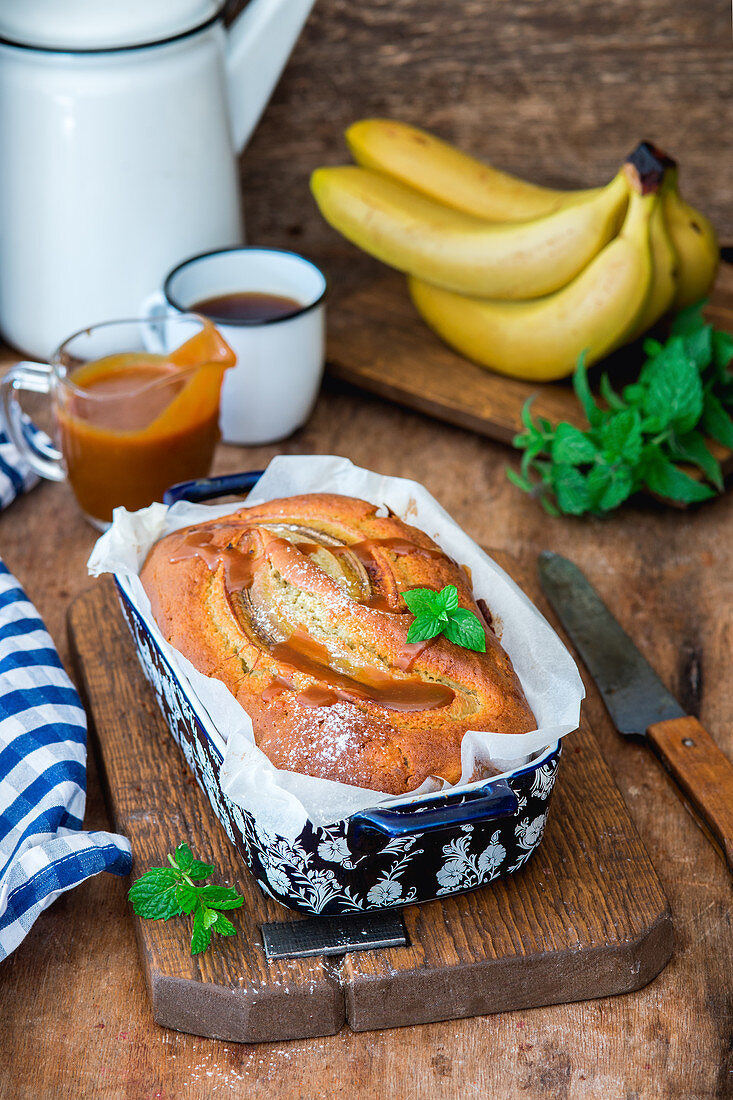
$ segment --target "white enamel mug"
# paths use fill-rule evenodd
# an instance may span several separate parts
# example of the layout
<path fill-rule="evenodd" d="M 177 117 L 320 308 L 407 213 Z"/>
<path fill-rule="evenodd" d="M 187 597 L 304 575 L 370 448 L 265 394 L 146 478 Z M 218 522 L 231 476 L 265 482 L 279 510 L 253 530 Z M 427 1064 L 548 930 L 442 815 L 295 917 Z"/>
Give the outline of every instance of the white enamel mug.
<path fill-rule="evenodd" d="M 326 277 L 312 262 L 293 252 L 253 247 L 234 247 L 194 256 L 175 267 L 164 280 L 163 289 L 152 294 L 143 305 L 142 312 L 153 321 L 171 314 L 190 313 L 197 303 L 229 294 L 258 293 L 293 298 L 299 305 L 291 314 L 265 321 L 222 321 L 211 315 L 217 328 L 237 356 L 237 365 L 226 373 L 221 395 L 220 426 L 223 442 L 248 445 L 269 443 L 285 438 L 306 422 L 314 406 L 322 378 L 325 346 L 325 313 Z"/>

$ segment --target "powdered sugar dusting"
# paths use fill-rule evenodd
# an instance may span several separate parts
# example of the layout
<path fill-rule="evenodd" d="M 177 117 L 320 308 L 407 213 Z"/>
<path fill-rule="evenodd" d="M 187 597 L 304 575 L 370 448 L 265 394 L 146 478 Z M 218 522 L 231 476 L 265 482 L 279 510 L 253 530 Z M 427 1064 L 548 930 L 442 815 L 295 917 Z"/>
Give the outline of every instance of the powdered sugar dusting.
<path fill-rule="evenodd" d="M 342 760 L 347 761 L 363 739 L 354 730 L 352 726 L 355 707 L 345 702 L 339 702 L 330 706 L 318 708 L 318 718 L 314 721 L 313 712 L 301 707 L 294 710 L 290 717 L 289 730 L 289 751 L 283 755 L 281 767 L 292 767 L 296 764 L 302 765 L 303 754 L 306 750 L 311 759 L 326 764 L 336 764 Z"/>
<path fill-rule="evenodd" d="M 354 466 L 347 459 L 331 456 L 278 456 L 272 461 L 247 503 L 253 505 L 277 498 L 315 492 L 336 492 L 387 506 L 404 520 L 415 506 L 414 524 L 430 535 L 452 559 L 467 563 L 472 570 L 475 594 L 486 598 L 493 616 L 503 624 L 502 643 L 512 661 L 539 728 L 524 735 L 473 734 L 500 768 L 513 767 L 577 727 L 583 684 L 569 654 L 549 625 L 509 577 L 463 532 L 422 486 L 410 481 L 383 476 Z M 181 676 L 202 709 L 217 717 L 213 735 L 221 742 L 221 732 L 229 733 L 220 783 L 228 796 L 282 836 L 296 837 L 309 819 L 315 825 L 337 821 L 384 798 L 358 787 L 278 771 L 253 744 L 250 726 L 242 720 L 241 709 L 232 696 L 221 698 L 222 683 L 200 674 L 165 643 L 151 618 L 149 603 L 138 577 L 143 555 L 160 536 L 190 524 L 230 515 L 232 506 L 178 504 L 167 510 L 159 505 L 133 514 L 117 510 L 111 529 L 99 540 L 88 565 L 92 573 L 114 572 L 161 648 L 168 662 Z"/>

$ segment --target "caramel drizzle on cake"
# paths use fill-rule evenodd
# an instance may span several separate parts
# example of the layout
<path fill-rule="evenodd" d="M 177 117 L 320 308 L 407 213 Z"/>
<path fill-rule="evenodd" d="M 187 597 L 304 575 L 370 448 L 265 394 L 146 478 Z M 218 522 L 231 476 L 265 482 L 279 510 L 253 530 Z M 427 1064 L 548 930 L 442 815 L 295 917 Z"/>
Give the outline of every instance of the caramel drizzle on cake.
<path fill-rule="evenodd" d="M 425 533 L 366 501 L 327 493 L 297 496 L 241 508 L 226 516 L 169 534 L 153 546 L 139 574 L 163 636 L 202 672 L 223 682 L 251 716 L 256 743 L 276 767 L 395 794 L 414 790 L 431 774 L 454 784 L 462 774 L 461 743 L 466 729 L 523 734 L 536 724 L 510 660 L 487 621 L 485 654 L 466 650 L 442 636 L 412 645 L 406 644 L 411 618 L 402 594 L 407 589 L 457 587 L 460 605 L 480 614 L 467 570 L 448 557 Z"/>
<path fill-rule="evenodd" d="M 321 541 L 323 534 L 309 529 L 310 541 L 302 541 L 303 528 L 295 527 L 291 537 L 276 537 L 260 552 L 252 545 L 243 546 L 255 527 L 236 528 L 232 536 L 237 539 L 222 547 L 214 544 L 215 533 L 226 529 L 226 523 L 185 531 L 171 547 L 168 561 L 176 564 L 194 557 L 202 559 L 212 573 L 223 565 L 226 591 L 235 614 L 241 623 L 240 601 L 235 599 L 252 588 L 257 574 L 278 547 L 287 544 L 320 568 L 318 560 L 324 553 L 336 560 L 337 568 L 327 570 L 330 576 L 344 572 L 344 558 L 357 560 L 367 570 L 366 590 L 352 598 L 363 605 L 387 614 L 404 614 L 405 609 L 371 583 L 369 569 L 375 563 L 375 552 L 383 548 L 398 556 L 412 554 L 429 559 L 447 557 L 437 548 L 425 548 L 406 538 L 390 537 L 361 540 L 351 544 Z M 454 700 L 455 693 L 447 684 L 419 679 L 400 679 L 371 666 L 361 666 L 357 669 L 336 666 L 327 647 L 319 643 L 304 628 L 298 627 L 285 640 L 273 642 L 265 637 L 260 639 L 269 655 L 289 669 L 305 673 L 323 682 L 300 690 L 278 674 L 261 693 L 266 702 L 289 690 L 295 691 L 298 702 L 309 707 L 330 706 L 339 701 L 358 703 L 368 701 L 393 711 L 412 712 L 446 707 Z M 428 641 L 406 645 L 395 665 L 401 672 L 411 672 L 417 657 L 430 645 Z M 265 529 L 274 532 L 282 529 L 278 525 L 267 525 Z"/>

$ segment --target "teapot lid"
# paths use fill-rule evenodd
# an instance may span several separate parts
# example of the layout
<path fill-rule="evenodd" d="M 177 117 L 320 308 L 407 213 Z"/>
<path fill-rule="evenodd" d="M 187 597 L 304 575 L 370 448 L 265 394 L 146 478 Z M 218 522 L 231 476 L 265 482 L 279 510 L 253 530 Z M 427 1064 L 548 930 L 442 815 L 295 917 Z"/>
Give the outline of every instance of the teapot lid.
<path fill-rule="evenodd" d="M 216 19 L 225 5 L 219 0 L 177 0 L 174 4 L 151 0 L 66 0 L 25 0 L 21 2 L 0 3 L 0 39 L 15 45 L 47 50 L 68 52 L 123 49 L 166 41 L 195 30 Z"/>

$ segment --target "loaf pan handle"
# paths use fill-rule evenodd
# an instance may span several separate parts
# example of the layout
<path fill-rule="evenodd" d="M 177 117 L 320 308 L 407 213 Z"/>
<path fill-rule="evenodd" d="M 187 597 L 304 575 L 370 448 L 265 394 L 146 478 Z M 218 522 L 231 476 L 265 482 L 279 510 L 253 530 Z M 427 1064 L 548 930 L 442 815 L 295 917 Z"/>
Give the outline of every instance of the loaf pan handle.
<path fill-rule="evenodd" d="M 169 506 L 179 501 L 186 501 L 196 503 L 212 499 L 221 496 L 238 494 L 250 491 L 263 474 L 264 470 L 254 470 L 208 478 L 200 478 L 175 484 L 166 490 L 163 497 L 163 502 Z"/>
<path fill-rule="evenodd" d="M 446 796 L 430 804 L 431 808 L 422 810 L 411 807 L 377 807 L 355 813 L 349 818 L 348 837 L 350 846 L 364 850 L 377 851 L 392 839 L 413 835 L 431 833 L 467 824 L 476 824 L 514 815 L 518 810 L 518 798 L 506 780 L 496 780 L 492 784 L 467 793 Z"/>

